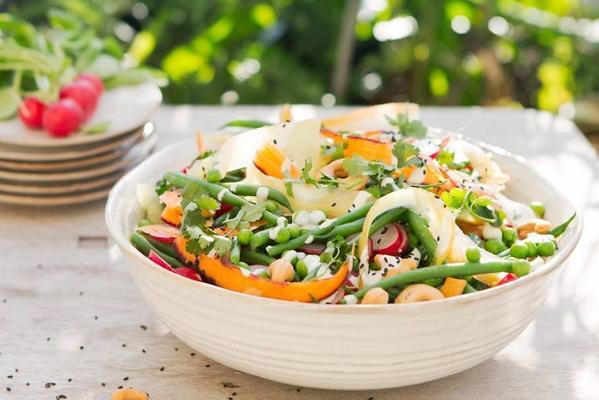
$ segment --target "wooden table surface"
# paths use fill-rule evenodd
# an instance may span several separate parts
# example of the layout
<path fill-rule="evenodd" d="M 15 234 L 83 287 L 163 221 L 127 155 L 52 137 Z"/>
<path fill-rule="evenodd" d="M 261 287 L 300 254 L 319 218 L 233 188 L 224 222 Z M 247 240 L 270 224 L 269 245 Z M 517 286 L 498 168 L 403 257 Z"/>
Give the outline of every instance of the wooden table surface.
<path fill-rule="evenodd" d="M 0 206 L 0 399 L 107 399 L 118 386 L 131 386 L 149 393 L 154 400 L 229 399 L 357 399 L 497 399 L 599 399 L 599 176 L 599 164 L 595 151 L 570 122 L 530 110 L 463 108 L 423 108 L 422 118 L 428 125 L 453 129 L 528 157 L 534 167 L 542 170 L 585 211 L 585 231 L 580 244 L 536 319 L 519 338 L 490 360 L 468 371 L 430 383 L 384 391 L 350 392 L 321 391 L 278 384 L 232 370 L 195 353 L 171 334 L 151 313 L 137 292 L 127 270 L 125 261 L 108 239 L 103 217 L 104 201 L 84 206 L 50 209 L 34 209 Z M 276 107 L 162 107 L 155 118 L 162 147 L 189 136 L 198 128 L 208 131 L 235 117 L 276 118 Z M 296 116 L 322 115 L 340 111 L 316 109 L 310 106 L 297 106 Z"/>

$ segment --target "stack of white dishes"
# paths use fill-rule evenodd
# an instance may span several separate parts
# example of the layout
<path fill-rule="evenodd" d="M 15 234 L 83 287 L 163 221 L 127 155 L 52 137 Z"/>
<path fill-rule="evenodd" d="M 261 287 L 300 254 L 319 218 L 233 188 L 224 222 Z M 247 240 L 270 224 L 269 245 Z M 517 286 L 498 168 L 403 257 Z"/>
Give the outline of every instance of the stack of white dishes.
<path fill-rule="evenodd" d="M 150 119 L 163 99 L 159 89 L 153 82 L 138 85 L 122 87 L 107 91 L 102 95 L 97 110 L 87 124 L 93 126 L 108 122 L 108 128 L 102 133 L 87 133 L 79 132 L 66 138 L 55 138 L 43 131 L 27 129 L 18 119 L 0 122 L 0 204 L 10 204 L 28 206 L 55 206 L 79 204 L 104 199 L 113 185 L 122 175 L 140 162 L 146 159 L 155 147 L 158 136 Z"/>

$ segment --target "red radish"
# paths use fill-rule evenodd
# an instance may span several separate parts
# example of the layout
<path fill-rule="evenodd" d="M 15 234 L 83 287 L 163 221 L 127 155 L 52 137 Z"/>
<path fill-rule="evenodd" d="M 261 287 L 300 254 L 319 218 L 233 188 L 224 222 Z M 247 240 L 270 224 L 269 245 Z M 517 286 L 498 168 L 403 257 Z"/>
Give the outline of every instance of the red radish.
<path fill-rule="evenodd" d="M 502 285 L 504 284 L 515 280 L 518 279 L 518 276 L 512 273 L 508 273 L 503 279 L 501 279 L 497 285 L 498 286 Z"/>
<path fill-rule="evenodd" d="M 81 80 L 86 81 L 92 84 L 96 90 L 98 96 L 102 94 L 104 90 L 104 85 L 101 79 L 96 75 L 92 73 L 83 73 L 77 77 L 76 81 L 80 81 Z"/>
<path fill-rule="evenodd" d="M 80 106 L 76 102 L 71 99 L 62 99 L 55 103 L 49 106 L 44 114 L 42 124 L 45 130 L 54 136 L 59 137 L 65 137 L 75 132 L 80 126 L 83 121 L 83 112 Z"/>
<path fill-rule="evenodd" d="M 79 80 L 62 87 L 60 91 L 60 99 L 68 98 L 72 99 L 80 105 L 84 113 L 85 119 L 89 118 L 95 109 L 99 96 L 99 95 L 94 86 L 90 82 L 83 80 Z"/>
<path fill-rule="evenodd" d="M 195 281 L 202 281 L 201 277 L 200 276 L 197 271 L 191 268 L 187 267 L 180 267 L 173 270 L 177 274 Z"/>
<path fill-rule="evenodd" d="M 46 109 L 46 105 L 38 99 L 34 97 L 26 97 L 23 101 L 19 109 L 19 113 L 18 114 L 21 121 L 28 127 L 33 129 L 38 128 L 42 126 L 43 115 Z"/>
<path fill-rule="evenodd" d="M 372 250 L 372 255 L 381 254 L 396 256 L 401 255 L 407 249 L 408 243 L 408 236 L 404 228 L 399 223 L 392 223 L 386 225 L 374 234 L 370 239 L 370 247 Z"/>
<path fill-rule="evenodd" d="M 215 212 L 214 218 L 217 218 L 222 215 L 234 208 L 232 205 L 225 203 L 221 203 L 220 208 L 217 210 Z"/>
<path fill-rule="evenodd" d="M 158 265 L 172 272 L 175 272 L 175 269 L 173 268 L 164 260 L 156 253 L 152 250 L 151 249 L 147 257 Z"/>
<path fill-rule="evenodd" d="M 325 244 L 319 243 L 308 243 L 310 244 L 305 244 L 301 247 L 297 250 L 299 251 L 310 255 L 319 255 L 323 253 L 326 248 Z"/>
<path fill-rule="evenodd" d="M 164 243 L 172 243 L 179 234 L 179 230 L 173 226 L 167 225 L 146 225 L 141 227 L 137 228 L 138 231 L 148 234 L 151 238 Z"/>

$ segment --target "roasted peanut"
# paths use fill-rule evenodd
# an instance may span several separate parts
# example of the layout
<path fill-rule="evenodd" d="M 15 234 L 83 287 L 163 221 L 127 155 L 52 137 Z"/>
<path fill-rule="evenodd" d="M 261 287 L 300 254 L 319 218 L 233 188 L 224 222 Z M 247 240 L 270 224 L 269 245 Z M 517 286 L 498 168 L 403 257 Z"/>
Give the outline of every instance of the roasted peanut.
<path fill-rule="evenodd" d="M 431 286 L 424 284 L 414 284 L 408 286 L 399 294 L 395 300 L 395 304 L 404 303 L 411 303 L 434 300 L 441 299 L 445 298 L 441 291 Z"/>
<path fill-rule="evenodd" d="M 295 275 L 293 266 L 290 262 L 284 259 L 277 259 L 270 264 L 268 268 L 268 272 L 272 281 L 277 282 L 283 282 L 292 281 Z"/>
<path fill-rule="evenodd" d="M 533 218 L 523 222 L 523 223 L 518 226 L 517 230 L 519 239 L 525 239 L 530 233 L 534 232 L 540 234 L 546 234 L 552 229 L 552 225 L 549 221 L 537 218 Z"/>
<path fill-rule="evenodd" d="M 371 289 L 367 291 L 362 300 L 361 304 L 387 304 L 389 300 L 389 295 L 384 289 L 376 287 Z"/>

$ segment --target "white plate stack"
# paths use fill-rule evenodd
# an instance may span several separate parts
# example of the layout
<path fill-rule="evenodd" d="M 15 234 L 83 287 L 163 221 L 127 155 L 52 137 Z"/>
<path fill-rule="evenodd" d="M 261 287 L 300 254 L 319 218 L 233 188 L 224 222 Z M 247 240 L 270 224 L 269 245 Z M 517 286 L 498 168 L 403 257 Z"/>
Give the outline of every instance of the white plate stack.
<path fill-rule="evenodd" d="M 105 198 L 113 185 L 122 175 L 147 157 L 155 147 L 158 137 L 150 118 L 160 104 L 162 97 L 159 89 L 152 82 L 138 85 L 123 87 L 105 92 L 101 98 L 96 111 L 88 124 L 93 125 L 109 121 L 109 127 L 105 132 L 93 134 L 78 133 L 66 138 L 55 138 L 40 130 L 29 130 L 17 119 L 0 122 L 0 203 L 27 206 L 55 206 L 79 204 Z"/>

